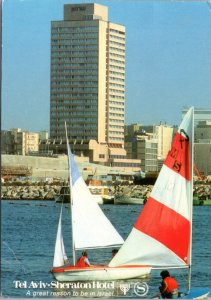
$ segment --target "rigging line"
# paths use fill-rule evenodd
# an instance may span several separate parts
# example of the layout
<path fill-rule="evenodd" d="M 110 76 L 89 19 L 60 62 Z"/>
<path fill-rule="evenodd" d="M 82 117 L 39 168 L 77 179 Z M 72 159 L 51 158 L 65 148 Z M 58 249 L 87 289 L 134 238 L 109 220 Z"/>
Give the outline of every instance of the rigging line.
<path fill-rule="evenodd" d="M 182 269 L 179 269 L 179 272 L 183 282 L 184 282 L 187 289 L 188 289 L 188 278 L 184 273 L 183 271 L 182 273 Z"/>
<path fill-rule="evenodd" d="M 16 254 L 13 250 L 12 247 L 11 249 L 7 242 L 3 241 L 3 244 L 7 246 L 7 247 L 12 253 L 16 261 L 20 264 L 21 268 L 24 273 L 25 274 L 29 272 L 31 273 L 29 274 L 33 274 L 34 273 L 30 271 L 26 271 L 28 270 L 26 269 L 24 264 L 17 258 Z"/>
<path fill-rule="evenodd" d="M 187 141 L 189 141 L 189 137 L 187 133 L 186 133 L 184 129 L 181 129 L 180 131 L 180 135 L 184 137 L 186 142 Z M 181 149 L 183 148 L 183 144 L 182 144 L 184 141 L 181 137 L 180 139 Z M 183 132 L 184 135 L 182 135 Z"/>

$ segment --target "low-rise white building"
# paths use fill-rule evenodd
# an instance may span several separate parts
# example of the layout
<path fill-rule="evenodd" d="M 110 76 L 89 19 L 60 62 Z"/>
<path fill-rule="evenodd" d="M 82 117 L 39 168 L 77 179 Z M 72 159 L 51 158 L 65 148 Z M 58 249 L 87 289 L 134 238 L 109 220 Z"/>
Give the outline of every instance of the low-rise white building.
<path fill-rule="evenodd" d="M 2 147 L 1 152 L 5 154 L 10 154 L 27 155 L 38 152 L 39 150 L 39 134 L 35 132 L 23 131 L 19 128 L 14 128 L 8 131 L 2 131 L 1 133 Z"/>
<path fill-rule="evenodd" d="M 29 155 L 30 153 L 34 153 L 39 151 L 39 134 L 37 133 L 31 132 L 25 131 L 27 132 L 22 131 L 24 132 L 18 132 L 17 135 L 16 144 L 15 142 L 16 148 L 16 153 L 20 155 Z"/>

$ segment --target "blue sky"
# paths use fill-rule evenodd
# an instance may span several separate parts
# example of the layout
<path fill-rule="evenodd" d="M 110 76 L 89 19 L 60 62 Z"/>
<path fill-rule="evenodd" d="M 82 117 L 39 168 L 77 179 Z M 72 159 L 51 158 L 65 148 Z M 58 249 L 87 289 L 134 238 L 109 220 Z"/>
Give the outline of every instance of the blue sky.
<path fill-rule="evenodd" d="M 95 1 L 109 7 L 109 20 L 126 26 L 126 124 L 137 122 L 143 124 L 155 124 L 161 121 L 173 125 L 181 122 L 181 110 L 183 106 L 192 106 L 206 108 L 211 108 L 211 3 L 202 1 L 139 1 L 125 0 L 113 1 Z M 49 129 L 50 91 L 50 21 L 63 19 L 63 5 L 70 3 L 88 3 L 94 1 L 38 0 L 4 0 L 3 7 L 3 71 L 2 94 L 2 129 L 7 129 L 19 127 L 26 130 L 36 131 Z"/>

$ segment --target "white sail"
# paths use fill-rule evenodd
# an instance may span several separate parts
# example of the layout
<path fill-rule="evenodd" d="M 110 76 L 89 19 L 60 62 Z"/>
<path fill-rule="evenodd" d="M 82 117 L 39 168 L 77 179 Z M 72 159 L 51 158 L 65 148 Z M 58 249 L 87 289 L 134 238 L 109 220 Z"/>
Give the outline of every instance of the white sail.
<path fill-rule="evenodd" d="M 138 218 L 131 232 L 122 247 L 110 263 L 109 266 L 115 266 L 137 264 L 146 264 L 152 266 L 186 266 L 190 265 L 191 242 L 192 202 L 192 150 L 193 144 L 192 140 L 193 136 L 193 108 L 191 108 L 186 115 L 176 134 L 171 148 L 152 191 L 151 195 Z"/>
<path fill-rule="evenodd" d="M 124 241 L 122 238 L 104 214 L 99 206 L 96 202 L 80 174 L 72 153 L 69 148 L 69 156 L 70 172 L 72 195 L 72 203 L 71 207 L 72 213 L 73 232 L 74 240 L 74 245 L 76 250 L 81 249 L 97 248 L 112 247 L 122 245 Z"/>
<path fill-rule="evenodd" d="M 65 250 L 63 239 L 62 230 L 61 222 L 62 218 L 62 206 L 61 208 L 60 215 L 57 232 L 55 247 L 54 258 L 53 263 L 53 267 L 58 267 L 64 265 L 67 260 L 67 256 Z"/>

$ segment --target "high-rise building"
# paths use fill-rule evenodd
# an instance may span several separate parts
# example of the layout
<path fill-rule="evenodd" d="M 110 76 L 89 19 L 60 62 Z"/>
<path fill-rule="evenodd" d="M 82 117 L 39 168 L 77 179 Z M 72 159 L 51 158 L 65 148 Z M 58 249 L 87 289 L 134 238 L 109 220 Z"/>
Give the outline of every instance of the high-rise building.
<path fill-rule="evenodd" d="M 52 21 L 51 28 L 51 79 L 50 114 L 50 137 L 58 139 L 65 138 L 64 121 L 67 121 L 68 137 L 72 143 L 76 142 L 94 140 L 101 144 L 118 144 L 122 149 L 124 145 L 125 94 L 125 27 L 108 21 L 108 8 L 98 4 L 68 4 L 64 6 L 64 19 L 60 21 Z"/>
<path fill-rule="evenodd" d="M 123 168 L 131 168 L 134 170 L 140 170 L 140 160 L 135 160 L 127 159 L 124 147 L 125 98 L 125 27 L 121 25 L 113 23 L 108 20 L 108 9 L 105 5 L 91 4 L 70 4 L 64 5 L 64 16 L 63 20 L 57 21 L 52 21 L 51 28 L 51 84 L 50 107 L 50 137 L 56 144 L 59 140 L 58 151 L 64 153 L 65 129 L 64 121 L 67 125 L 67 132 L 69 140 L 72 145 L 72 150 L 76 155 L 85 156 L 89 156 L 90 162 Z"/>

